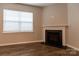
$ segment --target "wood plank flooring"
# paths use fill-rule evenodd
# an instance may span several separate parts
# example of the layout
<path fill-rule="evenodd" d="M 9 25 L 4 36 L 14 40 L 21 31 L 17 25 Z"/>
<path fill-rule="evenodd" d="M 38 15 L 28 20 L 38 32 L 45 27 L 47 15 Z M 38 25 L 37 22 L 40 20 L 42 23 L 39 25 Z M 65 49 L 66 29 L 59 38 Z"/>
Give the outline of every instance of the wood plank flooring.
<path fill-rule="evenodd" d="M 51 46 L 47 46 L 49 45 L 42 44 L 38 42 L 38 43 L 22 44 L 16 45 L 6 46 L 0 47 L 0 56 L 79 56 L 79 52 L 74 50 L 70 48 L 65 48 L 67 49 L 63 48 L 58 48 Z"/>

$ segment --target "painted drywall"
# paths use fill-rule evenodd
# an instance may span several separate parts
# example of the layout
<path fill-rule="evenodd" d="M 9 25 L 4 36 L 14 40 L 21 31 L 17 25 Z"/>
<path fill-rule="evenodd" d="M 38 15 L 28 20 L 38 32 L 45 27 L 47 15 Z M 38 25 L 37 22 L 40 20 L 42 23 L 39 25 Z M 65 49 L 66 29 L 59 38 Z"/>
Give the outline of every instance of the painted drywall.
<path fill-rule="evenodd" d="M 17 4 L 13 4 L 5 3 L 7 4 L 4 3 L 2 4 L 0 4 L 0 44 L 7 44 L 16 43 L 23 42 L 36 41 L 42 40 L 41 35 L 41 28 L 40 28 L 42 25 L 42 8 L 36 7 L 28 6 Z M 22 32 L 16 33 L 3 33 L 3 9 L 7 9 L 16 10 L 28 12 L 33 12 L 33 17 L 34 25 L 33 23 L 34 28 L 34 32 L 26 32 L 20 33 Z"/>
<path fill-rule="evenodd" d="M 43 11 L 43 26 L 47 26 L 58 25 L 67 25 L 67 4 L 62 3 L 64 4 L 61 3 L 59 4 L 55 4 L 44 8 Z"/>
<path fill-rule="evenodd" d="M 77 4 L 71 3 L 73 4 L 68 4 L 68 25 L 69 23 L 68 31 L 69 35 L 68 36 L 67 44 L 77 48 L 79 49 L 79 4 L 75 3 Z"/>

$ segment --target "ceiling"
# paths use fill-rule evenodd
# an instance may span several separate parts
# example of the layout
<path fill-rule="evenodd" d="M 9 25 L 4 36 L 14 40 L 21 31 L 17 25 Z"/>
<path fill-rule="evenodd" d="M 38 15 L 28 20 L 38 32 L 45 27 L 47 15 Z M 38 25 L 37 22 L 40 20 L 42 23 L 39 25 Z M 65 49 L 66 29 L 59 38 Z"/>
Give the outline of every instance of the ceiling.
<path fill-rule="evenodd" d="M 22 4 L 35 6 L 43 7 L 55 4 L 56 3 L 22 3 Z"/>

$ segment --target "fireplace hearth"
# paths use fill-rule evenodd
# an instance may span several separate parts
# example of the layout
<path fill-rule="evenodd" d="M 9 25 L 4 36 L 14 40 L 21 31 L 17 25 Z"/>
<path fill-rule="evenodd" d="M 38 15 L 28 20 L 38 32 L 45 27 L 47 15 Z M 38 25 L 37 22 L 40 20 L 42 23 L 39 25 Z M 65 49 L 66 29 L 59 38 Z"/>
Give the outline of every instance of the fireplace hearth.
<path fill-rule="evenodd" d="M 61 48 L 62 46 L 62 30 L 45 30 L 45 44 L 48 45 L 57 47 Z"/>

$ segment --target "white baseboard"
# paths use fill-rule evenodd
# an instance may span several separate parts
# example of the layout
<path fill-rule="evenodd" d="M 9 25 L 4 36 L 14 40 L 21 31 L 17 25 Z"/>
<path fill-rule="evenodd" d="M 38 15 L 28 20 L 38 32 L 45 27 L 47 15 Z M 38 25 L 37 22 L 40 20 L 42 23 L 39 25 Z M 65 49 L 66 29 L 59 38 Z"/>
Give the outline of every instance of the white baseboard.
<path fill-rule="evenodd" d="M 41 40 L 36 40 L 38 41 L 33 41 L 23 42 L 11 43 L 0 44 L 0 46 L 6 46 L 11 45 L 22 44 L 29 43 L 40 42 L 44 42 Z"/>
<path fill-rule="evenodd" d="M 65 45 L 67 46 L 74 49 L 75 50 L 79 51 L 79 48 L 77 48 L 71 45 L 67 44 Z"/>

